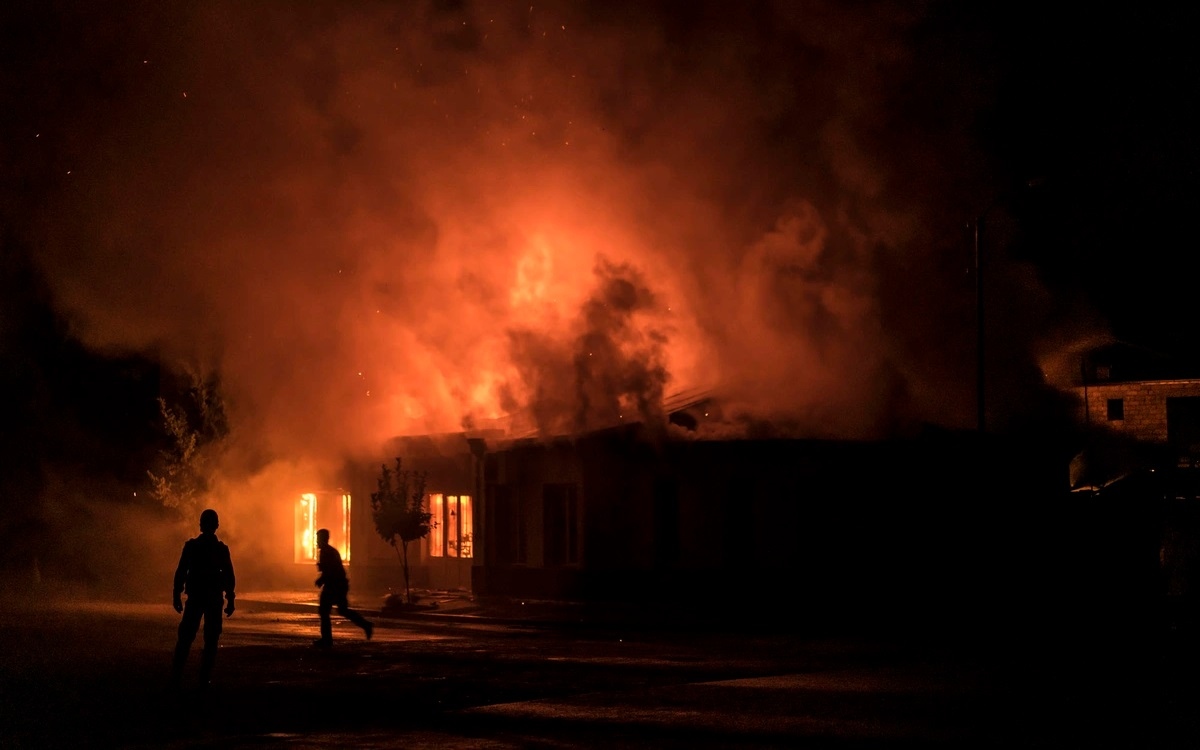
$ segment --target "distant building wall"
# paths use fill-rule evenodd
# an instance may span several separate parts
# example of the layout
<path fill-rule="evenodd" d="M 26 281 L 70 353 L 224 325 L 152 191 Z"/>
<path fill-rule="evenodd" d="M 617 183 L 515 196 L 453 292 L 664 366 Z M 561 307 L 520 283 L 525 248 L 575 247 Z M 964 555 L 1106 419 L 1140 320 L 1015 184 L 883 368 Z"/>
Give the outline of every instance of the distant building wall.
<path fill-rule="evenodd" d="M 1081 401 L 1079 418 L 1088 426 L 1107 428 L 1131 439 L 1164 444 L 1168 441 L 1169 431 L 1167 401 L 1171 398 L 1200 397 L 1200 379 L 1116 382 L 1090 385 L 1076 389 Z"/>

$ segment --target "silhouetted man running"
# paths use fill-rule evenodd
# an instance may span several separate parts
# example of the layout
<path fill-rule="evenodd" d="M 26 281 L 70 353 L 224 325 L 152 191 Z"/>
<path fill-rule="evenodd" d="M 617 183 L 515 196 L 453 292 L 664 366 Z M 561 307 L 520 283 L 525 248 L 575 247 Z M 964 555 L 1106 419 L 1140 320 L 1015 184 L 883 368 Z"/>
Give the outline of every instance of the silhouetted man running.
<path fill-rule="evenodd" d="M 316 539 L 319 551 L 317 566 L 320 574 L 315 583 L 321 590 L 319 600 L 320 638 L 314 641 L 314 647 L 327 648 L 332 645 L 332 628 L 330 616 L 332 608 L 336 606 L 339 614 L 362 628 L 368 640 L 372 638 L 374 626 L 361 615 L 349 607 L 348 598 L 349 582 L 339 551 L 329 544 L 329 530 L 321 529 L 316 532 Z"/>
<path fill-rule="evenodd" d="M 183 614 L 179 627 L 172 674 L 174 684 L 180 684 L 184 667 L 202 620 L 204 624 L 200 684 L 205 687 L 209 684 L 217 653 L 218 643 L 222 630 L 222 605 L 227 616 L 232 616 L 235 608 L 235 576 L 228 547 L 216 537 L 215 532 L 219 525 L 218 515 L 213 509 L 205 509 L 200 516 L 199 525 L 201 533 L 184 544 L 180 560 L 174 576 L 173 605 L 176 611 Z M 183 593 L 187 594 L 186 607 L 182 598 Z"/>

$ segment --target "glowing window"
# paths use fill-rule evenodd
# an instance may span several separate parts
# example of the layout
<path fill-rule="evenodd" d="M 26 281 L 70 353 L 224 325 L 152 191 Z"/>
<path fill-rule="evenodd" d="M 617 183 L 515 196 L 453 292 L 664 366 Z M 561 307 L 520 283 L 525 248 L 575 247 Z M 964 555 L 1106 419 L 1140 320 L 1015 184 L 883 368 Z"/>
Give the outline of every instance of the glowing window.
<path fill-rule="evenodd" d="M 431 515 L 429 542 L 430 555 L 434 557 L 442 557 L 444 553 L 444 525 L 440 520 L 443 514 L 444 506 L 444 499 L 441 493 L 430 494 L 429 508 Z"/>
<path fill-rule="evenodd" d="M 445 495 L 441 493 L 430 494 L 431 528 L 429 538 L 431 557 L 452 557 L 469 558 L 473 556 L 473 515 L 471 497 L 467 495 Z"/>
<path fill-rule="evenodd" d="M 337 549 L 346 563 L 350 562 L 351 496 L 343 493 L 325 492 L 321 493 L 304 493 L 298 498 L 295 508 L 294 560 L 298 563 L 314 562 L 317 558 L 315 531 L 322 528 L 330 531 L 330 545 Z"/>

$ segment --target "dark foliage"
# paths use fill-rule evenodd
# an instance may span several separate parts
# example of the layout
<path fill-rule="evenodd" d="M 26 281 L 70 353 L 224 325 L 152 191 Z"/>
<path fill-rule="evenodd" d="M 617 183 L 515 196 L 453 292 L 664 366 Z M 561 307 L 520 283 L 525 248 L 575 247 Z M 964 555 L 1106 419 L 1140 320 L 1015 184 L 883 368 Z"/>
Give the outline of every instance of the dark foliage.
<path fill-rule="evenodd" d="M 410 605 L 412 601 L 410 587 L 410 566 L 408 556 L 408 544 L 425 537 L 430 532 L 432 515 L 427 509 L 425 492 L 427 477 L 426 473 L 402 468 L 402 458 L 396 457 L 394 470 L 382 465 L 377 491 L 371 495 L 372 516 L 379 536 L 395 549 L 403 571 L 405 586 L 405 597 Z"/>

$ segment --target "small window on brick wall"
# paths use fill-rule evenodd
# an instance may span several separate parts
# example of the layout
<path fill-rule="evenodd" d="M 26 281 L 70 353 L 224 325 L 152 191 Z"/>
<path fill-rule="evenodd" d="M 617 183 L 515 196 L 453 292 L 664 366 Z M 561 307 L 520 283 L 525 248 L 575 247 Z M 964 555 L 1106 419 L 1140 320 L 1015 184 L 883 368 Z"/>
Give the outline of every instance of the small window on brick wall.
<path fill-rule="evenodd" d="M 1120 398 L 1107 399 L 1107 417 L 1108 421 L 1119 421 L 1124 420 L 1124 400 Z"/>

